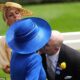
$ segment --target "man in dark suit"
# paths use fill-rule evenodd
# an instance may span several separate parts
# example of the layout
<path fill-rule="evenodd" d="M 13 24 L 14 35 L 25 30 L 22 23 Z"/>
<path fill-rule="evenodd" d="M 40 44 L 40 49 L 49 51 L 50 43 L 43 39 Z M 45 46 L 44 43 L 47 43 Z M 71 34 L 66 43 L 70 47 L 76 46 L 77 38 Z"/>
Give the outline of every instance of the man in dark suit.
<path fill-rule="evenodd" d="M 57 31 L 53 31 L 51 37 L 50 41 L 45 46 L 41 51 L 42 55 L 41 53 L 43 61 L 43 65 L 47 74 L 47 76 L 48 80 L 80 80 L 80 53 L 76 50 L 75 50 L 64 44 L 63 43 L 63 37 L 61 33 Z M 46 54 L 46 59 L 44 55 Z"/>

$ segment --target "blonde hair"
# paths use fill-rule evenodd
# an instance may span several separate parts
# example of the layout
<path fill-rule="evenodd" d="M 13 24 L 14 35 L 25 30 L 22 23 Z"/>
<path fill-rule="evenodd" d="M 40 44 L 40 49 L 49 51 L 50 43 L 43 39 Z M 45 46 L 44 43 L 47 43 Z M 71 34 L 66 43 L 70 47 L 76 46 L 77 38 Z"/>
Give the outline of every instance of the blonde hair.
<path fill-rule="evenodd" d="M 26 9 L 23 8 L 20 4 L 13 2 L 7 2 L 4 4 L 0 4 L 0 11 L 3 12 L 4 15 L 6 10 L 6 9 L 12 7 L 19 9 L 22 16 L 31 16 L 32 14 L 32 12 L 30 10 Z M 3 19 L 4 18 L 6 17 L 3 15 Z"/>

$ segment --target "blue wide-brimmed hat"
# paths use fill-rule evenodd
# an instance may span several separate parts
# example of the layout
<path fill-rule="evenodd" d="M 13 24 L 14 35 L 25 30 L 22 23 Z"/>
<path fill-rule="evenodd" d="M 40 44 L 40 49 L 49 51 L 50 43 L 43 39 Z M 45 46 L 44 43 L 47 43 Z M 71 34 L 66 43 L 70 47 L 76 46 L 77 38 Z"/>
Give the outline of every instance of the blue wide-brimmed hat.
<path fill-rule="evenodd" d="M 21 54 L 26 54 L 34 52 L 40 49 L 41 48 L 48 42 L 51 35 L 51 30 L 50 26 L 47 21 L 46 21 L 43 19 L 35 17 L 28 17 L 30 18 L 25 18 L 17 21 L 13 24 L 12 24 L 7 32 L 6 37 L 6 41 L 8 45 L 12 50 L 17 52 Z"/>

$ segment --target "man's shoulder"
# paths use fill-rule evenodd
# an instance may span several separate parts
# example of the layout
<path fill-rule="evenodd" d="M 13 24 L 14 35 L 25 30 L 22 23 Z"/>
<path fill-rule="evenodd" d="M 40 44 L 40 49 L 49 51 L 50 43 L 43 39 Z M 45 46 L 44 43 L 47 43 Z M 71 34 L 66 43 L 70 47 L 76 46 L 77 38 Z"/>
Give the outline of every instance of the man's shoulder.
<path fill-rule="evenodd" d="M 61 50 L 69 52 L 78 53 L 80 53 L 79 51 L 65 44 L 62 44 Z"/>
<path fill-rule="evenodd" d="M 68 57 L 72 59 L 73 61 L 73 59 L 78 60 L 80 60 L 80 52 L 79 51 L 72 48 L 64 44 L 63 44 L 61 49 L 60 54 L 64 54 L 63 55 Z"/>

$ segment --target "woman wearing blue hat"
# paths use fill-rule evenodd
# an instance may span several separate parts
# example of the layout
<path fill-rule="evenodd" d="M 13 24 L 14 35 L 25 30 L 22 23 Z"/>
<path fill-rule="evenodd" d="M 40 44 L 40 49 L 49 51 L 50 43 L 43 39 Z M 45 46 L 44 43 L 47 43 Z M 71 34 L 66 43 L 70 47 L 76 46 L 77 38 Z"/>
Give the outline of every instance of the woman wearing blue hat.
<path fill-rule="evenodd" d="M 51 29 L 49 24 L 44 20 L 40 18 L 32 17 L 28 18 L 27 18 L 17 21 L 12 25 L 11 26 L 7 32 L 6 37 L 6 41 L 8 45 L 12 50 L 12 54 L 10 66 L 11 72 L 11 80 L 46 80 L 46 77 L 44 69 L 43 69 L 41 57 L 36 51 L 37 51 L 45 45 L 49 40 L 51 33 Z"/>

